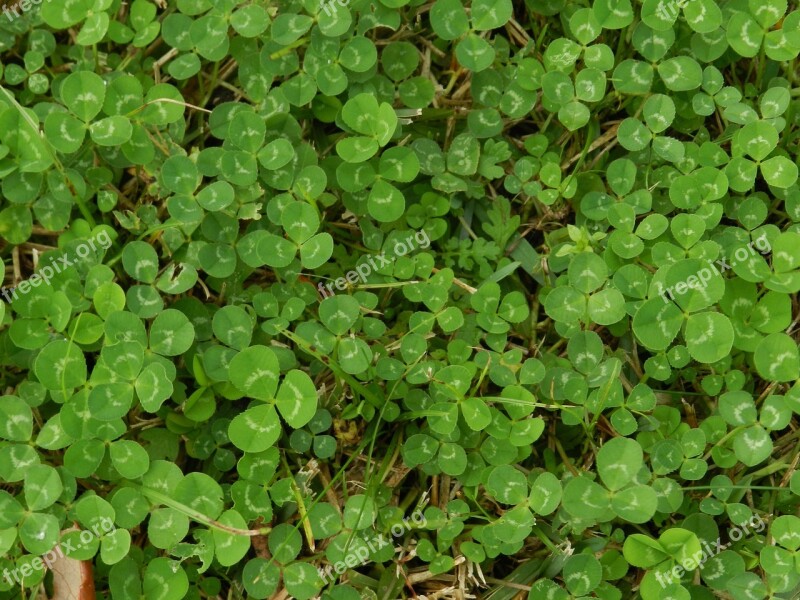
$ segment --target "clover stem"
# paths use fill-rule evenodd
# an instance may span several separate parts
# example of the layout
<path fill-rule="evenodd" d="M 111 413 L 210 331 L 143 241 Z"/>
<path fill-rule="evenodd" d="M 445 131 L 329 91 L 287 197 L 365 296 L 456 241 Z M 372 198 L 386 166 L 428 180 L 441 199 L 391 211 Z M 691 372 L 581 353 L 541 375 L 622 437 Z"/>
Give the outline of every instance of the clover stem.
<path fill-rule="evenodd" d="M 532 527 L 532 531 L 537 538 L 554 554 L 559 554 L 560 550 L 538 526 L 534 525 Z"/>
<path fill-rule="evenodd" d="M 73 198 L 85 220 L 89 223 L 92 228 L 96 227 L 96 223 L 83 199 L 79 196 L 67 174 L 64 166 L 59 159 L 46 137 L 42 135 L 40 129 L 23 108 L 17 101 L 15 97 L 2 86 L 0 84 L 0 89 L 6 96 L 19 114 L 42 142 L 50 155 L 54 165 L 63 178 L 66 185 L 72 193 Z"/>
<path fill-rule="evenodd" d="M 281 461 L 285 469 L 287 478 L 291 481 L 293 494 L 298 507 L 298 511 L 305 535 L 310 549 L 314 552 L 315 548 L 314 537 L 310 522 L 301 491 L 294 477 L 291 469 L 285 456 L 285 453 L 281 453 Z M 281 545 L 279 550 L 290 541 L 288 536 Z"/>
<path fill-rule="evenodd" d="M 269 60 L 275 60 L 290 53 L 290 52 L 296 48 L 301 47 L 309 41 L 309 37 L 301 37 L 301 38 L 292 43 L 269 55 Z"/>
<path fill-rule="evenodd" d="M 558 453 L 564 463 L 573 475 L 577 477 L 579 473 L 570 460 L 566 454 L 559 440 L 555 438 L 555 446 Z"/>
<path fill-rule="evenodd" d="M 148 487 L 131 482 L 134 487 L 143 494 L 149 497 L 159 503 L 174 509 L 182 513 L 196 521 L 211 528 L 233 535 L 253 536 L 266 535 L 273 529 L 268 527 L 253 530 L 236 528 L 219 522 L 190 507 L 171 498 L 167 495 Z"/>
<path fill-rule="evenodd" d="M 378 480 L 381 484 L 384 482 L 387 476 L 392 469 L 400 453 L 399 437 L 401 437 L 402 433 L 398 431 L 391 439 L 387 448 L 386 457 L 381 465 L 381 469 Z"/>
<path fill-rule="evenodd" d="M 782 461 L 780 462 L 772 463 L 757 471 L 753 473 L 748 474 L 747 477 L 754 480 L 774 473 L 789 467 L 788 463 Z"/>
<path fill-rule="evenodd" d="M 721 445 L 727 441 L 734 436 L 744 428 L 743 426 L 736 427 L 726 434 L 704 455 L 703 460 L 706 461 L 711 457 L 714 448 Z"/>

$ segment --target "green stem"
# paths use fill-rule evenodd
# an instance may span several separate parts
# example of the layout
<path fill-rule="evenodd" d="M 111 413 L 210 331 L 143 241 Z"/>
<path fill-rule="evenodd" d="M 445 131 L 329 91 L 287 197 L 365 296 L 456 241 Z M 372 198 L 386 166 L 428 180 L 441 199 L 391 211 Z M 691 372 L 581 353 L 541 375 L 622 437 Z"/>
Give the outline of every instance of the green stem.
<path fill-rule="evenodd" d="M 298 506 L 298 512 L 308 544 L 310 548 L 314 548 L 314 538 L 310 522 L 301 491 L 297 484 L 287 460 L 286 459 L 285 453 L 281 453 L 281 459 L 288 478 L 291 481 L 293 493 Z M 290 539 L 288 536 L 281 545 L 279 549 L 288 543 Z"/>
<path fill-rule="evenodd" d="M 62 176 L 67 186 L 73 193 L 74 200 L 85 220 L 89 223 L 92 228 L 96 227 L 96 223 L 83 199 L 79 196 L 67 174 L 64 166 L 58 158 L 56 153 L 47 139 L 41 135 L 40 129 L 14 97 L 4 86 L 0 85 L 0 89 L 4 94 L 31 129 L 35 135 L 40 138 L 48 152 L 56 168 Z"/>
<path fill-rule="evenodd" d="M 198 522 L 211 528 L 233 535 L 253 536 L 266 535 L 272 530 L 271 526 L 258 529 L 242 529 L 223 524 L 188 506 L 173 499 L 169 496 L 151 488 L 131 482 L 131 485 L 143 494 L 155 501 L 178 511 Z"/>
<path fill-rule="evenodd" d="M 790 466 L 784 462 L 777 462 L 768 465 L 765 467 L 753 473 L 747 475 L 747 478 L 755 480 L 767 476 L 784 469 Z"/>
<path fill-rule="evenodd" d="M 741 426 L 736 427 L 725 435 L 704 455 L 703 460 L 706 461 L 711 457 L 714 448 L 723 444 L 733 437 L 745 427 Z"/>

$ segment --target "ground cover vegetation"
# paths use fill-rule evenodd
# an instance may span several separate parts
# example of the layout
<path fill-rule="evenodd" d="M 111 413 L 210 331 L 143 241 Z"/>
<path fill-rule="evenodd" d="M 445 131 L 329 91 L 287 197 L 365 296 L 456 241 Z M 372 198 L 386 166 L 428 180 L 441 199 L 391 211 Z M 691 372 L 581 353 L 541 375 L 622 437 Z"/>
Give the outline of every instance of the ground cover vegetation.
<path fill-rule="evenodd" d="M 800 10 L 785 0 L 93 0 L 6 0 L 0 20 L 0 251 L 5 269 L 0 320 L 0 598 L 388 600 L 403 598 L 759 600 L 800 596 L 800 353 L 798 347 L 800 272 Z"/>

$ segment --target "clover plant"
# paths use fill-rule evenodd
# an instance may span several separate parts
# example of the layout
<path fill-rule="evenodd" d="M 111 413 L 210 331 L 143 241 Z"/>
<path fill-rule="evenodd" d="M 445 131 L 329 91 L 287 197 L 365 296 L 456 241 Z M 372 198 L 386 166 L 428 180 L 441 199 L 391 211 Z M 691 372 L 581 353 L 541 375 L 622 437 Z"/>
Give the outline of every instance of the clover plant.
<path fill-rule="evenodd" d="M 798 294 L 800 290 L 800 9 L 787 0 L 280 0 L 273 2 L 234 0 L 29 0 L 5 4 L 0 26 L 0 250 L 5 268 L 0 307 L 0 600 L 37 597 L 117 600 L 211 598 L 356 600 L 360 598 L 791 599 L 800 595 Z"/>

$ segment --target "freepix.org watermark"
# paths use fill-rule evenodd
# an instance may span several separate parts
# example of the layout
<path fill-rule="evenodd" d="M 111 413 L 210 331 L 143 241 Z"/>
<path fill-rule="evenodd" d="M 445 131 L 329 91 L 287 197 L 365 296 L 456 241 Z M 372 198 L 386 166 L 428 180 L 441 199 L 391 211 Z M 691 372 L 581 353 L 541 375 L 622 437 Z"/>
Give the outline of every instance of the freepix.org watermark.
<path fill-rule="evenodd" d="M 12 0 L 11 3 L 3 7 L 3 14 L 11 21 L 21 16 L 20 11 L 23 14 L 31 10 L 32 8 L 41 4 L 43 0 Z"/>
<path fill-rule="evenodd" d="M 730 542 L 723 545 L 719 536 L 711 546 L 708 542 L 703 542 L 701 551 L 700 551 L 685 559 L 679 565 L 675 565 L 672 570 L 664 573 L 655 572 L 655 577 L 663 588 L 680 580 L 684 573 L 689 573 L 700 567 L 710 559 L 745 537 L 751 531 L 759 533 L 765 529 L 766 524 L 760 516 L 754 514 L 748 523 L 732 528 L 729 533 Z"/>
<path fill-rule="evenodd" d="M 345 556 L 344 560 L 338 561 L 323 568 L 318 568 L 318 574 L 324 583 L 335 583 L 338 575 L 342 574 L 348 569 L 352 569 L 367 564 L 370 554 L 370 549 L 374 553 L 392 542 L 380 533 L 376 540 L 366 542 Z M 396 538 L 401 536 L 412 529 L 411 520 L 419 528 L 424 527 L 427 521 L 424 515 L 419 510 L 415 510 L 409 517 L 404 517 L 401 523 L 394 524 L 390 530 L 391 535 Z"/>
<path fill-rule="evenodd" d="M 684 0 L 679 0 L 677 1 L 659 2 L 656 12 L 661 19 L 665 21 L 674 21 L 680 13 L 681 10 L 686 3 Z"/>
<path fill-rule="evenodd" d="M 343 8 L 348 6 L 351 0 L 320 0 L 320 6 L 325 12 L 329 16 L 333 15 L 336 11 L 334 6 L 336 3 Z"/>
<path fill-rule="evenodd" d="M 659 281 L 659 292 L 665 303 L 675 299 L 675 294 L 682 296 L 687 293 L 690 289 L 695 290 L 705 288 L 715 274 L 720 275 L 731 269 L 736 265 L 745 262 L 752 256 L 756 256 L 756 251 L 763 255 L 770 253 L 772 249 L 769 241 L 765 234 L 761 236 L 735 251 L 730 264 L 724 257 L 713 262 L 709 262 L 707 267 L 700 269 L 697 273 L 670 287 L 666 287 Z"/>
<path fill-rule="evenodd" d="M 426 249 L 430 247 L 431 241 L 426 231 L 421 230 L 407 236 L 406 241 L 396 241 L 393 248 L 393 255 L 387 258 L 385 251 L 375 255 L 371 255 L 364 261 L 357 264 L 355 269 L 349 271 L 344 275 L 327 284 L 319 283 L 318 289 L 323 299 L 335 294 L 333 287 L 343 292 L 350 285 L 355 284 L 360 279 L 362 283 L 366 283 L 368 277 L 372 272 L 392 263 L 397 256 L 402 257 L 415 249 L 414 240 L 419 248 Z M 325 289 L 329 290 L 327 295 Z"/>
<path fill-rule="evenodd" d="M 109 533 L 115 529 L 113 521 L 106 517 L 100 517 L 99 522 L 92 526 L 90 530 L 82 530 L 77 541 L 73 539 L 61 540 L 52 550 L 13 570 L 5 569 L 2 572 L 3 579 L 10 585 L 23 585 L 24 580 L 32 575 L 35 571 L 39 571 L 45 568 L 50 569 L 55 562 L 70 555 L 89 544 L 95 539 Z"/>
<path fill-rule="evenodd" d="M 7 303 L 17 299 L 18 295 L 25 295 L 32 289 L 42 284 L 49 285 L 50 280 L 57 274 L 74 265 L 74 261 L 66 254 L 56 259 L 51 259 L 49 264 L 43 266 L 39 265 L 37 273 L 13 288 L 0 288 L 0 293 Z M 81 259 L 87 258 L 90 252 L 97 250 L 96 242 L 102 249 L 106 250 L 113 244 L 108 231 L 101 230 L 96 236 L 78 245 L 75 249 L 75 254 Z"/>

